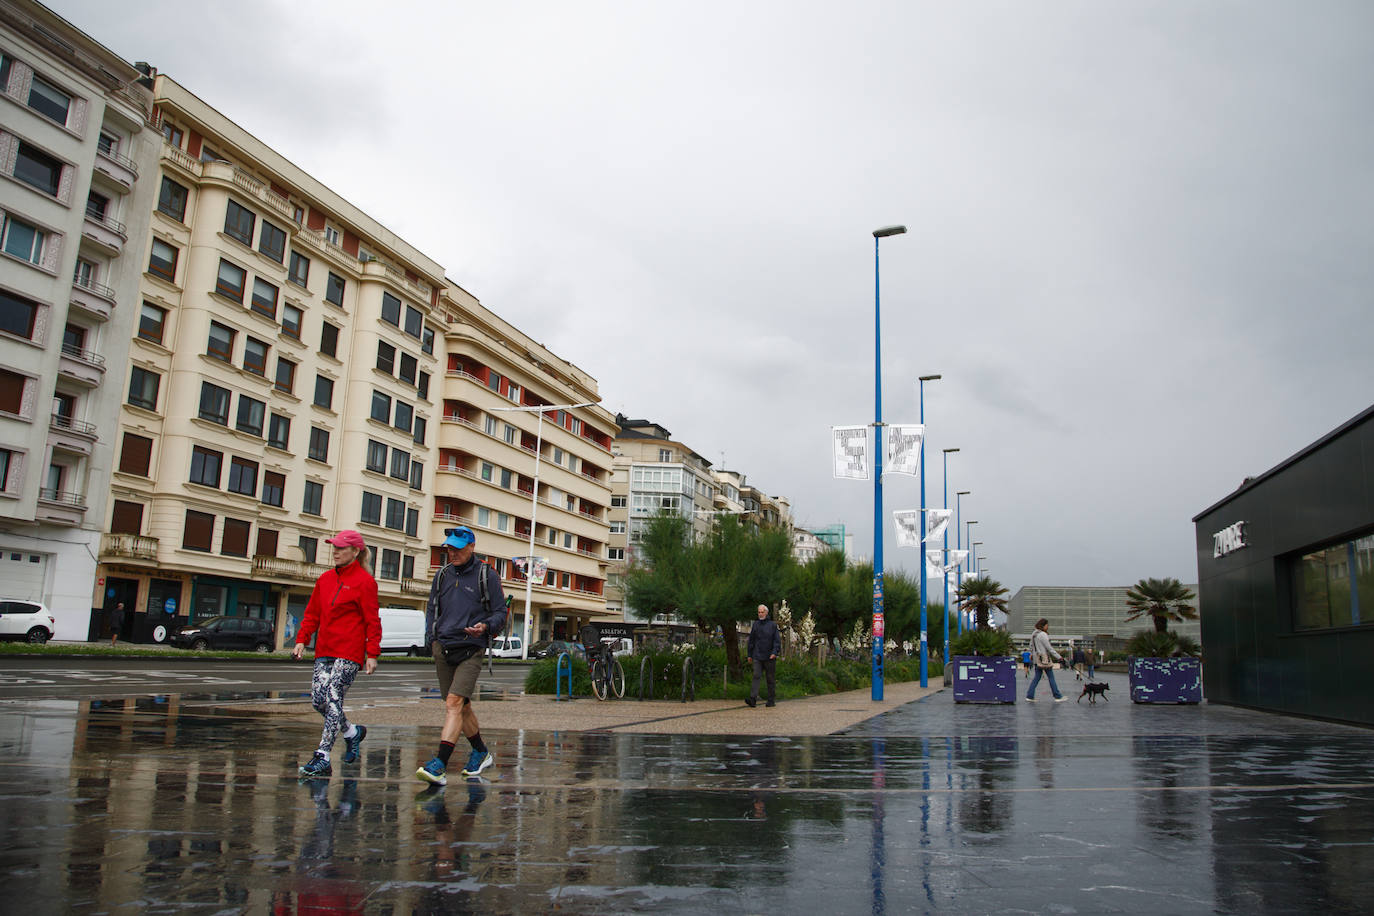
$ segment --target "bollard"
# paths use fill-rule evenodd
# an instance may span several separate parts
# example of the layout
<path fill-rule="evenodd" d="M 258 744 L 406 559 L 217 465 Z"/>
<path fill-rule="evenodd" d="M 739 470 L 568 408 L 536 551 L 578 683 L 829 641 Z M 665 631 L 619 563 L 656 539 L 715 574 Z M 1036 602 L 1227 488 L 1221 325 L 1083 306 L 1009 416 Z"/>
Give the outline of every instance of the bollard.
<path fill-rule="evenodd" d="M 646 682 L 645 671 L 647 665 L 648 671 L 648 675 L 647 682 L 649 687 L 650 699 L 654 699 L 652 695 L 653 691 L 652 685 L 653 671 L 652 660 L 647 654 L 641 662 L 639 681 L 638 699 L 643 702 Z"/>
<path fill-rule="evenodd" d="M 572 668 L 570 656 L 565 652 L 559 654 L 556 665 L 556 700 L 573 700 L 572 689 Z M 565 663 L 568 689 L 566 698 L 561 694 L 562 680 L 564 675 Z"/>
<path fill-rule="evenodd" d="M 689 691 L 692 700 L 695 701 L 695 676 L 693 659 L 689 656 L 684 659 L 681 697 L 681 701 L 685 703 L 688 699 Z"/>

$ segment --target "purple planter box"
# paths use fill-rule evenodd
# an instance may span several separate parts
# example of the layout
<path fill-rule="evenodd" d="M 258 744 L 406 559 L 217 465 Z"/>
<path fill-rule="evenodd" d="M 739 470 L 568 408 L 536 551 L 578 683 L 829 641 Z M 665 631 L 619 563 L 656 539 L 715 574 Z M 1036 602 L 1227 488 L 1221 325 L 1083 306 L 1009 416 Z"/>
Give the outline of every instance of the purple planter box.
<path fill-rule="evenodd" d="M 1128 662 L 1130 700 L 1135 703 L 1174 704 L 1196 704 L 1201 702 L 1202 694 L 1200 658 L 1153 658 L 1131 657 Z"/>
<path fill-rule="evenodd" d="M 953 693 L 954 703 L 1015 704 L 1017 691 L 1016 660 L 1011 657 L 953 656 L 951 660 Z"/>

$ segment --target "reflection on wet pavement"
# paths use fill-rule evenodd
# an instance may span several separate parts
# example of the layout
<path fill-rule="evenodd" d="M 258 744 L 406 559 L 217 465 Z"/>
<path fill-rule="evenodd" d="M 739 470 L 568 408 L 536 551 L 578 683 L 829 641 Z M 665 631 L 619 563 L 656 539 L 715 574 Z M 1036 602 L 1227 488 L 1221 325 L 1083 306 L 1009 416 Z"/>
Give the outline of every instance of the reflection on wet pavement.
<path fill-rule="evenodd" d="M 817 912 L 1358 912 L 1366 909 L 1374 849 L 1374 733 L 1221 708 L 1136 709 L 1124 703 L 1108 717 L 1071 706 L 955 707 L 944 693 L 870 721 L 851 734 L 816 739 L 484 731 L 496 756 L 495 778 L 424 791 L 412 773 L 432 752 L 438 729 L 372 728 L 358 765 L 336 765 L 332 780 L 299 782 L 294 771 L 314 747 L 318 729 L 284 719 L 230 717 L 178 696 L 0 705 L 0 900 L 25 902 L 29 911 L 369 912 L 713 912 L 730 910 Z"/>

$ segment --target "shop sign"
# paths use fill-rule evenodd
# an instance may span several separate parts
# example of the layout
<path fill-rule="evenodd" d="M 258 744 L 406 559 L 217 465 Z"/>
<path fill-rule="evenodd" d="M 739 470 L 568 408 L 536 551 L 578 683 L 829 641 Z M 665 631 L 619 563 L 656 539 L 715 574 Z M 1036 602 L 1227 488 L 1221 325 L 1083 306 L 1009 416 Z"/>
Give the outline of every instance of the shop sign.
<path fill-rule="evenodd" d="M 1245 529 L 1247 522 L 1239 521 L 1213 534 L 1214 548 L 1213 558 L 1219 558 L 1249 546 Z"/>

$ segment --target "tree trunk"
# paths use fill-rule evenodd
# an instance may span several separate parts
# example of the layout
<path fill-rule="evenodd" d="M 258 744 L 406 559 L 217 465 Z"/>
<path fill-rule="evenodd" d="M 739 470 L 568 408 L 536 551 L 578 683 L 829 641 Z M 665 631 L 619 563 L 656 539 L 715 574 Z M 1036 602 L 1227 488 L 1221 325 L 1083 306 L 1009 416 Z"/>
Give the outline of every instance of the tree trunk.
<path fill-rule="evenodd" d="M 1168 626 L 1168 618 L 1164 615 L 1154 615 L 1153 619 L 1156 632 L 1161 633 L 1167 632 Z"/>
<path fill-rule="evenodd" d="M 738 634 L 732 621 L 721 628 L 725 638 L 726 670 L 738 674 L 742 671 L 741 666 Z"/>

